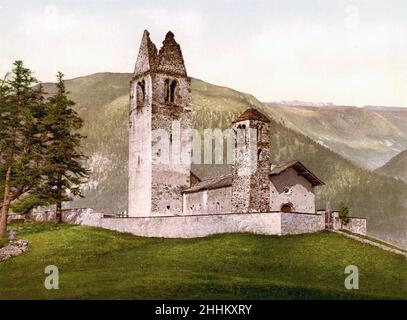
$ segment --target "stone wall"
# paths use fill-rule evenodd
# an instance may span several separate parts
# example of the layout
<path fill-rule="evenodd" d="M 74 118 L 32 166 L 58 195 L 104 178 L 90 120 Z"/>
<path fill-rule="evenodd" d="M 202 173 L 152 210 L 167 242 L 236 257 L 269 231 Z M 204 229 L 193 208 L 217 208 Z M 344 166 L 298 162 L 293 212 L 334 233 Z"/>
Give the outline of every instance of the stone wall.
<path fill-rule="evenodd" d="M 292 211 L 297 212 L 301 212 L 314 214 L 316 212 L 315 207 L 315 198 L 314 189 L 309 181 L 302 176 L 298 175 L 296 170 L 290 167 L 288 170 L 277 175 L 271 177 L 270 207 L 270 211 L 280 211 L 283 204 L 292 204 Z"/>
<path fill-rule="evenodd" d="M 281 229 L 282 227 L 281 233 L 282 235 L 293 234 L 299 234 L 317 232 L 325 229 L 325 219 L 324 215 L 314 214 L 292 213 L 281 213 Z"/>
<path fill-rule="evenodd" d="M 88 221 L 86 218 L 82 223 L 90 226 L 94 226 L 116 231 L 129 233 L 140 236 L 153 237 L 178 238 L 185 238 L 204 237 L 214 234 L 244 232 L 271 235 L 281 235 L 281 217 L 280 213 L 254 213 L 250 214 L 221 214 L 162 217 L 140 218 L 106 218 L 98 220 Z"/>
<path fill-rule="evenodd" d="M 350 217 L 350 220 L 348 224 L 342 226 L 342 229 L 350 231 L 351 232 L 360 234 L 365 235 L 367 234 L 367 220 L 364 218 Z M 334 212 L 332 213 L 333 219 L 333 229 L 337 230 L 341 230 L 341 223 L 340 221 L 338 212 Z"/>
<path fill-rule="evenodd" d="M 76 209 L 72 210 L 64 210 L 62 217 L 64 222 L 72 224 L 97 227 L 120 232 L 130 233 L 138 236 L 153 237 L 178 238 L 186 238 L 203 237 L 214 234 L 244 232 L 269 235 L 280 235 L 316 232 L 324 229 L 324 216 L 320 215 L 275 212 L 263 213 L 245 213 L 210 214 L 175 216 L 120 218 L 108 218 L 104 217 L 103 213 L 96 213 L 89 209 Z M 56 217 L 50 212 L 38 212 L 30 216 L 31 219 L 38 221 L 52 221 Z"/>
<path fill-rule="evenodd" d="M 76 208 L 74 209 L 66 209 L 62 210 L 62 222 L 70 224 L 83 224 L 84 219 L 88 219 L 93 220 L 89 218 L 98 219 L 103 219 L 103 213 L 96 213 L 90 208 Z M 56 220 L 55 210 L 48 210 L 44 211 L 34 210 L 29 214 L 27 215 L 27 219 L 29 219 L 40 222 L 47 222 Z"/>
<path fill-rule="evenodd" d="M 8 217 L 8 223 L 12 222 L 13 221 L 20 220 L 24 220 L 26 217 L 26 215 L 20 214 L 9 214 Z"/>
<path fill-rule="evenodd" d="M 195 214 L 193 215 L 205 214 L 230 213 L 231 210 L 232 187 L 225 187 L 209 190 L 205 190 L 197 192 L 189 193 L 184 193 L 184 207 L 183 214 Z"/>

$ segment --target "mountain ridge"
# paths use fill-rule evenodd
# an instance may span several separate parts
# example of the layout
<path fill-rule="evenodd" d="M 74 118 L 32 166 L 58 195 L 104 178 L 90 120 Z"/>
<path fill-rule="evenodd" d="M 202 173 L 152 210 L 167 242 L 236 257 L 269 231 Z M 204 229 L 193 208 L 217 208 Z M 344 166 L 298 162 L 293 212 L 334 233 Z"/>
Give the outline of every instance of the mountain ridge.
<path fill-rule="evenodd" d="M 370 169 L 375 169 L 383 165 L 392 157 L 407 148 L 407 109 L 400 108 L 395 111 L 391 109 L 387 110 L 377 109 L 373 111 L 369 109 L 349 106 L 333 106 L 327 107 L 268 104 L 275 118 L 290 128 L 309 137 L 339 154 L 358 163 Z"/>
<path fill-rule="evenodd" d="M 401 180 L 407 183 L 407 149 L 392 158 L 385 164 L 381 167 L 377 169 L 376 168 L 376 172 Z"/>

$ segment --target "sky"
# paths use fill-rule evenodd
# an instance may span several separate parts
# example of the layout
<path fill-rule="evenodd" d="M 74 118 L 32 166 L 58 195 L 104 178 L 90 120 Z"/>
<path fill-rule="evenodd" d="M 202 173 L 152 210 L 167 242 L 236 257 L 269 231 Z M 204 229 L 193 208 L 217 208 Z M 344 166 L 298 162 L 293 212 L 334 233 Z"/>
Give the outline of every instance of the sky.
<path fill-rule="evenodd" d="M 119 0 L 0 0 L 0 77 L 9 71 L 14 60 L 22 59 L 40 81 L 54 81 L 56 71 L 61 70 L 68 79 L 98 72 L 132 72 L 144 29 L 149 30 L 152 39 L 159 49 L 167 31 L 171 29 L 182 48 L 187 69 L 190 76 L 252 94 L 262 101 L 296 100 L 361 106 L 368 105 L 397 106 L 407 107 L 407 0 L 266 0 L 262 1 L 222 0 L 189 1 Z"/>

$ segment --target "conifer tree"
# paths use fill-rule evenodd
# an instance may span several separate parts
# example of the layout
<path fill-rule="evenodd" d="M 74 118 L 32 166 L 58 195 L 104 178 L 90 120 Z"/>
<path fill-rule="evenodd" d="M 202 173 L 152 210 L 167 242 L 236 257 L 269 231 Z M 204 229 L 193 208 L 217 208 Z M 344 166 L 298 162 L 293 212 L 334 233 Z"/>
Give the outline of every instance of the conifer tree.
<path fill-rule="evenodd" d="M 339 214 L 339 218 L 341 222 L 341 229 L 343 229 L 343 226 L 348 224 L 350 220 L 349 213 L 349 208 L 343 203 L 340 204 Z"/>
<path fill-rule="evenodd" d="M 41 86 L 34 88 L 37 81 L 30 70 L 24 66 L 22 61 L 16 61 L 13 65 L 14 67 L 12 73 L 1 82 L 0 87 L 0 180 L 0 190 L 1 194 L 0 201 L 1 212 L 0 221 L 0 239 L 5 236 L 7 229 L 7 220 L 10 206 L 12 201 L 31 190 L 41 179 L 41 168 L 40 164 L 43 151 L 43 144 L 42 140 L 43 136 L 41 124 L 45 113 L 45 105 Z"/>
<path fill-rule="evenodd" d="M 81 142 L 84 137 L 77 131 L 83 127 L 83 121 L 72 107 L 76 104 L 69 98 L 63 80 L 63 74 L 58 71 L 57 78 L 57 91 L 55 95 L 51 96 L 48 100 L 47 114 L 44 120 L 45 129 L 51 137 L 47 144 L 44 169 L 46 181 L 42 188 L 36 191 L 39 197 L 47 199 L 48 203 L 56 205 L 56 223 L 61 222 L 62 216 L 62 204 L 63 202 L 72 200 L 72 196 L 82 196 L 80 186 L 85 181 L 90 172 L 84 167 L 84 161 L 86 157 L 80 149 Z"/>

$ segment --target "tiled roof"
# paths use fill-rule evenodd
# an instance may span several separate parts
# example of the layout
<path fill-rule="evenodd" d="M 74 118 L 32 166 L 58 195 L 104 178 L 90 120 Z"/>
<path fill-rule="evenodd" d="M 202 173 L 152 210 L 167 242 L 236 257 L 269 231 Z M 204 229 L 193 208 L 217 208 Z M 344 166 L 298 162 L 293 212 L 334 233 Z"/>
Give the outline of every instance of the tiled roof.
<path fill-rule="evenodd" d="M 212 178 L 202 181 L 198 183 L 194 186 L 184 190 L 185 193 L 190 193 L 199 191 L 204 190 L 216 189 L 218 188 L 227 187 L 232 185 L 232 175 L 230 174 L 226 175 Z"/>
<path fill-rule="evenodd" d="M 257 120 L 268 123 L 270 122 L 270 119 L 263 113 L 257 109 L 253 106 L 249 108 L 244 112 L 236 119 L 232 122 L 234 123 L 247 120 Z"/>
<path fill-rule="evenodd" d="M 324 185 L 325 183 L 322 181 L 317 177 L 310 171 L 299 161 L 295 160 L 294 160 L 286 162 L 280 163 L 271 167 L 271 170 L 270 175 L 278 175 L 286 170 L 291 167 L 297 171 L 297 173 L 305 178 L 314 186 Z"/>

